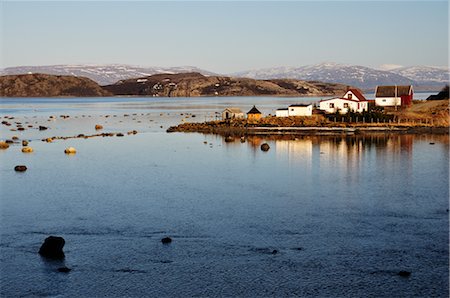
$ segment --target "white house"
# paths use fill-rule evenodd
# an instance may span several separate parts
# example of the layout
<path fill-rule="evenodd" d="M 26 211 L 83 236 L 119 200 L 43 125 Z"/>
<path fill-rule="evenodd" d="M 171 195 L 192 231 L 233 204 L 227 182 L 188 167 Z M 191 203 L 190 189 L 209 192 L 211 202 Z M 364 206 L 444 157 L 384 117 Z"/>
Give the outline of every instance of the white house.
<path fill-rule="evenodd" d="M 276 116 L 279 117 L 301 116 L 312 116 L 312 108 L 313 108 L 312 104 L 294 104 L 287 107 L 289 108 L 283 109 L 277 109 L 276 112 Z"/>
<path fill-rule="evenodd" d="M 350 110 L 355 112 L 359 112 L 368 111 L 368 101 L 360 91 L 356 89 L 348 89 L 342 97 L 323 100 L 320 101 L 319 105 L 319 109 L 324 111 L 327 113 L 334 113 L 338 111 L 343 114 L 347 113 Z"/>
<path fill-rule="evenodd" d="M 391 106 L 403 106 L 412 104 L 413 96 L 413 85 L 405 86 L 400 86 L 394 85 L 396 86 L 377 86 L 375 92 L 375 104 L 378 106 L 388 107 Z"/>

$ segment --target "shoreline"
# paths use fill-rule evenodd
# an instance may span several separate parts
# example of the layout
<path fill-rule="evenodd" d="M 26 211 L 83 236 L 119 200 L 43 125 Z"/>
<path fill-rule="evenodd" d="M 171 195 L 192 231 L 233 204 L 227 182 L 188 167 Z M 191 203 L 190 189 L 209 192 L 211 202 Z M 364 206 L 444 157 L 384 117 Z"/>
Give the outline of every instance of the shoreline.
<path fill-rule="evenodd" d="M 268 135 L 338 135 L 361 134 L 379 133 L 394 134 L 434 134 L 449 135 L 449 127 L 433 126 L 397 126 L 393 125 L 385 126 L 374 125 L 358 126 L 301 126 L 283 127 L 253 126 L 237 125 L 233 126 L 225 122 L 218 121 L 216 122 L 194 123 L 184 123 L 177 126 L 170 127 L 165 131 L 168 133 L 176 132 L 213 134 L 234 136 L 257 135 L 263 134 Z"/>

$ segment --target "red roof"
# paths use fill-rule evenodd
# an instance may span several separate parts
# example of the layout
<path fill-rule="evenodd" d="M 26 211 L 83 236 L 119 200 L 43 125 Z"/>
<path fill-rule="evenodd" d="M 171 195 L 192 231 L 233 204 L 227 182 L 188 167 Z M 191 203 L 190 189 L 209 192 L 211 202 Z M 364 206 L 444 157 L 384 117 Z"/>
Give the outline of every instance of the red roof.
<path fill-rule="evenodd" d="M 357 89 L 353 88 L 349 88 L 346 93 L 349 91 L 350 91 L 359 99 L 361 100 L 359 101 L 365 101 L 367 100 L 361 92 Z"/>
<path fill-rule="evenodd" d="M 320 100 L 320 102 L 323 102 L 333 100 L 337 100 L 337 99 L 346 101 L 357 102 L 364 102 L 368 100 L 356 100 L 345 98 L 332 98 L 330 99 Z"/>

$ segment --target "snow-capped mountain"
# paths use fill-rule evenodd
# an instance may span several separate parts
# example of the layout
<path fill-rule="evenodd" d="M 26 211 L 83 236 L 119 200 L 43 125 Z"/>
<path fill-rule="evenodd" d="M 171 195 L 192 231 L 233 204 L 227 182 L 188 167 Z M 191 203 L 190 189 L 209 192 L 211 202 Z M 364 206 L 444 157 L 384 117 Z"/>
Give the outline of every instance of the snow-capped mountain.
<path fill-rule="evenodd" d="M 56 75 L 69 75 L 86 77 L 91 79 L 102 85 L 112 84 L 120 80 L 153 75 L 153 74 L 166 73 L 172 73 L 198 72 L 204 75 L 214 75 L 214 73 L 191 66 L 179 67 L 143 67 L 120 64 L 112 64 L 110 65 L 62 65 L 40 66 L 29 66 L 11 67 L 0 70 L 0 75 L 11 75 L 31 73 L 40 73 Z"/>
<path fill-rule="evenodd" d="M 444 84 L 449 82 L 449 70 L 446 68 L 435 67 L 425 66 L 413 66 L 409 67 L 404 67 L 396 68 L 389 71 L 413 80 L 418 84 L 423 85 L 429 85 Z"/>
<path fill-rule="evenodd" d="M 232 75 L 237 76 L 259 79 L 292 78 L 302 80 L 340 83 L 366 89 L 373 88 L 378 85 L 405 84 L 414 84 L 415 82 L 409 78 L 392 72 L 373 69 L 368 67 L 333 63 L 321 63 L 321 64 L 298 67 L 279 67 L 239 72 Z"/>
<path fill-rule="evenodd" d="M 412 84 L 416 87 L 434 88 L 439 91 L 449 80 L 449 72 L 447 68 L 420 66 L 404 67 L 386 70 L 379 70 L 363 66 L 339 64 L 335 63 L 323 63 L 319 64 L 297 67 L 277 67 L 237 72 L 227 75 L 257 79 L 296 79 L 310 81 L 318 81 L 334 83 L 340 83 L 365 89 L 372 89 L 379 85 L 390 85 L 394 84 L 403 85 Z M 70 75 L 87 77 L 102 85 L 112 84 L 120 80 L 143 77 L 161 73 L 174 73 L 197 72 L 207 76 L 216 75 L 215 73 L 192 66 L 178 67 L 144 67 L 121 64 L 112 64 L 108 65 L 66 65 L 10 67 L 0 70 L 0 75 L 32 73 L 39 73 L 59 75 Z"/>

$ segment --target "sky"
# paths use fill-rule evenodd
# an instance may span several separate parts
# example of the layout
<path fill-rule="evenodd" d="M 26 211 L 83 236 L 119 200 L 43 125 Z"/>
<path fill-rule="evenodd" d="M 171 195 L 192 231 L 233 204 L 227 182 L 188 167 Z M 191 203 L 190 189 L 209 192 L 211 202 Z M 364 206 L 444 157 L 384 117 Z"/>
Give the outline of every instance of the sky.
<path fill-rule="evenodd" d="M 66 64 L 109 64 L 114 63 L 147 66 L 195 66 L 218 73 L 230 73 L 244 70 L 283 66 L 300 66 L 328 62 L 360 65 L 377 68 L 388 68 L 393 65 L 410 66 L 417 65 L 448 66 L 448 1 L 316 1 L 312 2 L 304 1 L 198 1 L 137 1 L 133 2 L 109 1 L 94 2 L 90 1 L 28 1 L 0 0 L 0 68 L 15 66 Z"/>

